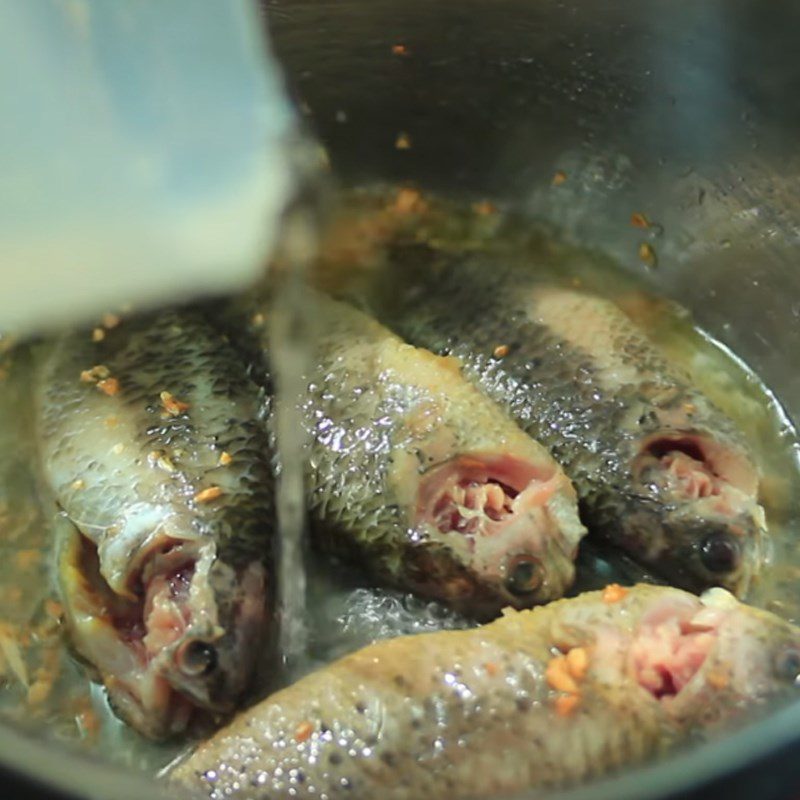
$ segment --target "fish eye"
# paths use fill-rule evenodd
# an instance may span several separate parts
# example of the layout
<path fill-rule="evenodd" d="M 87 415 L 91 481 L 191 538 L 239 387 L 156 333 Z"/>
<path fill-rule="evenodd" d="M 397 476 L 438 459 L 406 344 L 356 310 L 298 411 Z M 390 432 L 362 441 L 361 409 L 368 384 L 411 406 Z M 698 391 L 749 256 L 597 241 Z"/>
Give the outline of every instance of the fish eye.
<path fill-rule="evenodd" d="M 517 596 L 527 595 L 537 590 L 542 582 L 542 572 L 538 560 L 531 555 L 517 555 L 511 559 L 508 565 L 505 583 L 506 589 L 511 593 Z"/>
<path fill-rule="evenodd" d="M 701 542 L 699 553 L 702 564 L 710 573 L 724 573 L 733 571 L 739 564 L 741 555 L 739 545 L 729 534 L 717 532 L 709 535 Z"/>
<path fill-rule="evenodd" d="M 795 683 L 800 679 L 800 650 L 793 647 L 785 650 L 778 654 L 775 663 L 775 671 L 779 678 Z"/>
<path fill-rule="evenodd" d="M 190 677 L 198 677 L 210 674 L 217 667 L 217 652 L 214 646 L 202 640 L 196 639 L 188 642 L 178 651 L 177 662 L 179 669 L 186 675 Z"/>

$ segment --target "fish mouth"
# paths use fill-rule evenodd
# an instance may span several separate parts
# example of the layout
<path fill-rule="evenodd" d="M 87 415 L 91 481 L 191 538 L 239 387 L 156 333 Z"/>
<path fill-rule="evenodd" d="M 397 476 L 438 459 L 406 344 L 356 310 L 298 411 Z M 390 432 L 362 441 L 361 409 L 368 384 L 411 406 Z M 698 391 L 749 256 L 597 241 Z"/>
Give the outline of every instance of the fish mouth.
<path fill-rule="evenodd" d="M 664 510 L 663 531 L 664 568 L 669 572 L 668 557 L 671 552 L 681 563 L 674 565 L 678 578 L 691 576 L 694 587 L 723 586 L 740 595 L 745 593 L 767 556 L 766 523 L 763 510 L 757 501 L 758 471 L 746 455 L 701 434 L 669 432 L 652 436 L 646 440 L 634 462 L 634 475 L 639 485 L 654 492 Z"/>
<path fill-rule="evenodd" d="M 628 668 L 635 681 L 672 714 L 680 714 L 687 703 L 694 703 L 695 691 L 709 686 L 716 691 L 727 689 L 732 676 L 721 667 L 713 657 L 724 625 L 738 607 L 738 601 L 725 589 L 715 588 L 704 593 L 700 598 L 687 596 L 673 598 L 657 603 L 642 617 L 628 654 Z"/>
<path fill-rule="evenodd" d="M 59 552 L 59 582 L 75 649 L 96 671 L 106 688 L 110 704 L 123 719 L 148 738 L 163 739 L 186 730 L 196 709 L 216 714 L 231 711 L 255 660 L 239 652 L 234 660 L 227 651 L 253 630 L 252 603 L 243 615 L 243 604 L 238 603 L 230 620 L 234 631 L 234 645 L 218 618 L 218 609 L 209 584 L 210 568 L 214 560 L 213 545 L 161 537 L 142 561 L 140 570 L 130 581 L 130 596 L 115 593 L 102 577 L 97 549 L 89 540 L 72 527 Z M 250 590 L 258 590 L 258 583 L 251 582 Z"/>
<path fill-rule="evenodd" d="M 800 645 L 795 627 L 756 608 L 744 606 L 727 590 L 715 586 L 698 597 L 687 595 L 658 600 L 642 615 L 627 655 L 628 675 L 658 703 L 669 717 L 676 721 L 699 720 L 709 725 L 752 706 L 754 702 L 783 701 L 795 698 L 800 682 Z"/>
<path fill-rule="evenodd" d="M 442 541 L 452 541 L 456 537 L 455 551 L 460 553 L 474 580 L 479 583 L 494 585 L 505 603 L 520 607 L 561 596 L 574 577 L 574 560 L 580 533 L 572 543 L 563 531 L 570 524 L 564 519 L 560 501 L 570 482 L 555 466 L 535 464 L 508 454 L 462 454 L 428 470 L 420 482 L 417 494 L 416 525 L 426 525 Z"/>
<path fill-rule="evenodd" d="M 744 454 L 700 433 L 682 432 L 662 432 L 649 437 L 642 443 L 636 469 L 639 473 L 659 467 L 673 478 L 670 485 L 676 495 L 695 500 L 713 497 L 724 498 L 727 490 L 734 490 L 739 494 L 753 499 L 757 493 L 759 480 L 758 471 L 750 459 Z"/>

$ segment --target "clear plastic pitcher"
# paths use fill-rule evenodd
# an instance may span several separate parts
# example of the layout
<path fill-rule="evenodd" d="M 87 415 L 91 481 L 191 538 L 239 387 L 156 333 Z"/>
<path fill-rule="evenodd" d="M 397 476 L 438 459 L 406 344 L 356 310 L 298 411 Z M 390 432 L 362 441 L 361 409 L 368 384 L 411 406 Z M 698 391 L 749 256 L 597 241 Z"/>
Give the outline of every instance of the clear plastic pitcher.
<path fill-rule="evenodd" d="M 239 287 L 254 276 L 275 242 L 277 222 L 292 190 L 291 149 L 295 136 L 295 120 L 279 74 L 264 42 L 263 26 L 253 5 L 245 0 L 172 0 L 160 2 L 101 0 L 1 0 L 0 5 L 0 299 L 0 329 L 27 329 L 120 307 Z"/>

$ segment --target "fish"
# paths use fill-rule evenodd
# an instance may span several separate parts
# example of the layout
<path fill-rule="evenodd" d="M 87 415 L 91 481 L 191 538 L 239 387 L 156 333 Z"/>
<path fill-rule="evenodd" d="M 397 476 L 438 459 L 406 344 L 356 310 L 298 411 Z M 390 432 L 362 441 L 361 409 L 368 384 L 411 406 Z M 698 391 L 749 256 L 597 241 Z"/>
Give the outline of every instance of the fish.
<path fill-rule="evenodd" d="M 764 510 L 758 501 L 760 470 L 742 431 L 694 386 L 690 376 L 671 363 L 621 309 L 609 300 L 577 289 L 540 282 L 533 265 L 475 257 L 434 260 L 427 274 L 413 283 L 392 309 L 382 311 L 388 325 L 410 341 L 440 354 L 460 358 L 464 374 L 492 399 L 501 404 L 522 427 L 546 446 L 572 479 L 580 499 L 582 517 L 592 537 L 608 541 L 676 585 L 696 591 L 719 585 L 744 598 L 770 556 Z"/>
<path fill-rule="evenodd" d="M 73 648 L 105 685 L 109 701 L 119 716 L 144 735 L 158 740 L 182 733 L 199 714 L 212 718 L 232 711 L 249 685 L 261 650 L 270 650 L 274 626 L 272 572 L 275 532 L 271 443 L 260 418 L 259 392 L 238 352 L 197 311 L 178 309 L 123 320 L 100 335 L 79 329 L 44 345 L 39 353 L 33 391 L 43 480 L 61 512 L 56 529 L 56 571 Z"/>
<path fill-rule="evenodd" d="M 428 633 L 385 640 L 349 655 L 305 677 L 245 711 L 165 773 L 166 779 L 211 800 L 255 800 L 344 796 L 393 800 L 484 798 L 506 793 L 565 787 L 661 756 L 688 740 L 703 740 L 748 720 L 759 711 L 797 695 L 800 672 L 800 629 L 774 615 L 741 603 L 722 587 L 711 588 L 700 597 L 680 589 L 640 584 L 627 589 L 613 583 L 601 590 L 529 610 L 510 610 L 491 624 L 470 630 Z"/>
<path fill-rule="evenodd" d="M 483 619 L 497 615 L 504 606 L 523 607 L 561 597 L 573 580 L 577 545 L 586 531 L 579 519 L 575 492 L 564 472 L 548 453 L 462 377 L 460 363 L 408 345 L 369 315 L 348 304 L 311 290 L 305 295 L 315 321 L 304 388 L 297 402 L 306 436 L 306 500 L 315 546 L 360 566 L 371 581 L 440 601 L 454 610 Z M 269 323 L 243 330 L 246 337 L 256 337 L 267 365 L 270 351 Z M 245 318 L 269 319 L 269 303 L 251 308 Z"/>

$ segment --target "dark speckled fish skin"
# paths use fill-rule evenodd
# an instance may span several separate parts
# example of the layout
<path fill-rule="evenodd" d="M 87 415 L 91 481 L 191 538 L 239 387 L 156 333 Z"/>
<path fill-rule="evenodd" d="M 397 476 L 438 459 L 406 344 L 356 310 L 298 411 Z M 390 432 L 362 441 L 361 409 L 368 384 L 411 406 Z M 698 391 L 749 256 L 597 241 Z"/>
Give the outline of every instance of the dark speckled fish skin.
<path fill-rule="evenodd" d="M 212 642 L 217 650 L 217 668 L 207 681 L 187 681 L 185 688 L 196 704 L 218 711 L 229 710 L 248 683 L 258 642 L 266 643 L 266 609 L 272 591 L 270 571 L 274 544 L 273 483 L 269 444 L 259 420 L 258 388 L 248 379 L 242 359 L 199 313 L 185 309 L 124 320 L 96 343 L 88 330 L 61 337 L 41 354 L 37 393 L 41 456 L 45 475 L 62 510 L 98 552 L 100 574 L 117 597 L 137 603 L 143 596 L 140 573 L 164 541 L 191 547 L 202 583 L 192 601 L 192 621 L 184 636 Z M 117 704 L 121 713 L 140 730 L 156 738 L 170 733 L 170 710 L 158 704 L 144 711 L 124 696 Z M 62 589 L 69 613 L 80 589 L 62 574 Z M 115 384 L 101 384 L 81 374 L 100 364 Z M 162 391 L 188 406 L 171 415 L 165 405 Z M 220 495 L 203 501 L 201 493 L 216 486 Z M 91 640 L 76 645 L 90 661 Z M 164 670 L 173 669 L 166 656 L 172 647 L 164 647 Z M 95 664 L 104 679 L 109 679 L 103 664 Z M 240 618 L 246 609 L 253 626 Z M 239 634 L 254 637 L 244 645 Z M 245 585 L 254 593 L 244 598 Z"/>
<path fill-rule="evenodd" d="M 412 343 L 461 358 L 465 374 L 493 399 L 504 405 L 525 430 L 547 446 L 574 482 L 580 498 L 582 516 L 592 533 L 607 538 L 684 588 L 697 589 L 719 584 L 742 596 L 767 556 L 763 511 L 757 503 L 758 472 L 742 434 L 649 341 L 617 307 L 605 300 L 566 289 L 539 286 L 533 266 L 478 258 L 440 260 L 386 317 L 390 325 Z M 652 436 L 679 437 L 685 434 L 704 437 L 737 460 L 747 485 L 736 518 L 719 517 L 696 504 L 682 502 L 634 475 L 634 464 L 643 442 Z M 699 553 L 710 534 L 736 540 L 742 558 L 731 570 L 708 571 Z M 500 359 L 492 355 L 497 345 L 506 345 L 509 353 Z"/>
<path fill-rule="evenodd" d="M 612 603 L 597 591 L 528 611 L 512 612 L 483 628 L 402 637 L 371 645 L 312 674 L 248 710 L 206 742 L 172 772 L 171 779 L 212 800 L 281 800 L 285 798 L 384 798 L 388 800 L 461 800 L 567 786 L 649 759 L 686 738 L 711 734 L 765 701 L 796 692 L 798 629 L 773 615 L 741 605 L 723 589 L 712 589 L 702 599 L 674 588 L 639 585 Z M 698 669 L 676 695 L 659 699 L 641 684 L 630 666 L 633 652 L 654 643 L 647 636 L 648 625 L 663 621 L 670 613 L 695 622 L 699 630 L 714 623 L 718 632 Z M 577 650 L 586 657 L 571 686 L 554 678 L 554 657 Z"/>
<path fill-rule="evenodd" d="M 461 377 L 456 359 L 444 359 L 406 344 L 364 312 L 311 291 L 307 301 L 313 304 L 317 329 L 306 393 L 300 402 L 310 442 L 307 461 L 308 504 L 316 543 L 357 562 L 377 581 L 439 600 L 476 618 L 492 618 L 506 605 L 522 607 L 560 597 L 573 582 L 576 547 L 585 530 L 578 519 L 576 498 L 569 481 L 544 448 L 525 434 L 496 406 Z M 543 505 L 541 518 L 520 518 L 516 526 L 490 536 L 441 532 L 415 518 L 418 486 L 425 477 L 465 456 L 487 457 L 517 458 L 548 476 L 554 493 Z M 541 564 L 542 583 L 531 592 L 515 595 L 506 589 L 508 561 L 529 556 Z M 260 306 L 247 315 L 260 320 L 269 314 L 268 306 Z M 267 326 L 261 329 L 262 345 L 269 352 Z M 542 519 L 550 533 L 543 536 L 537 527 Z"/>

